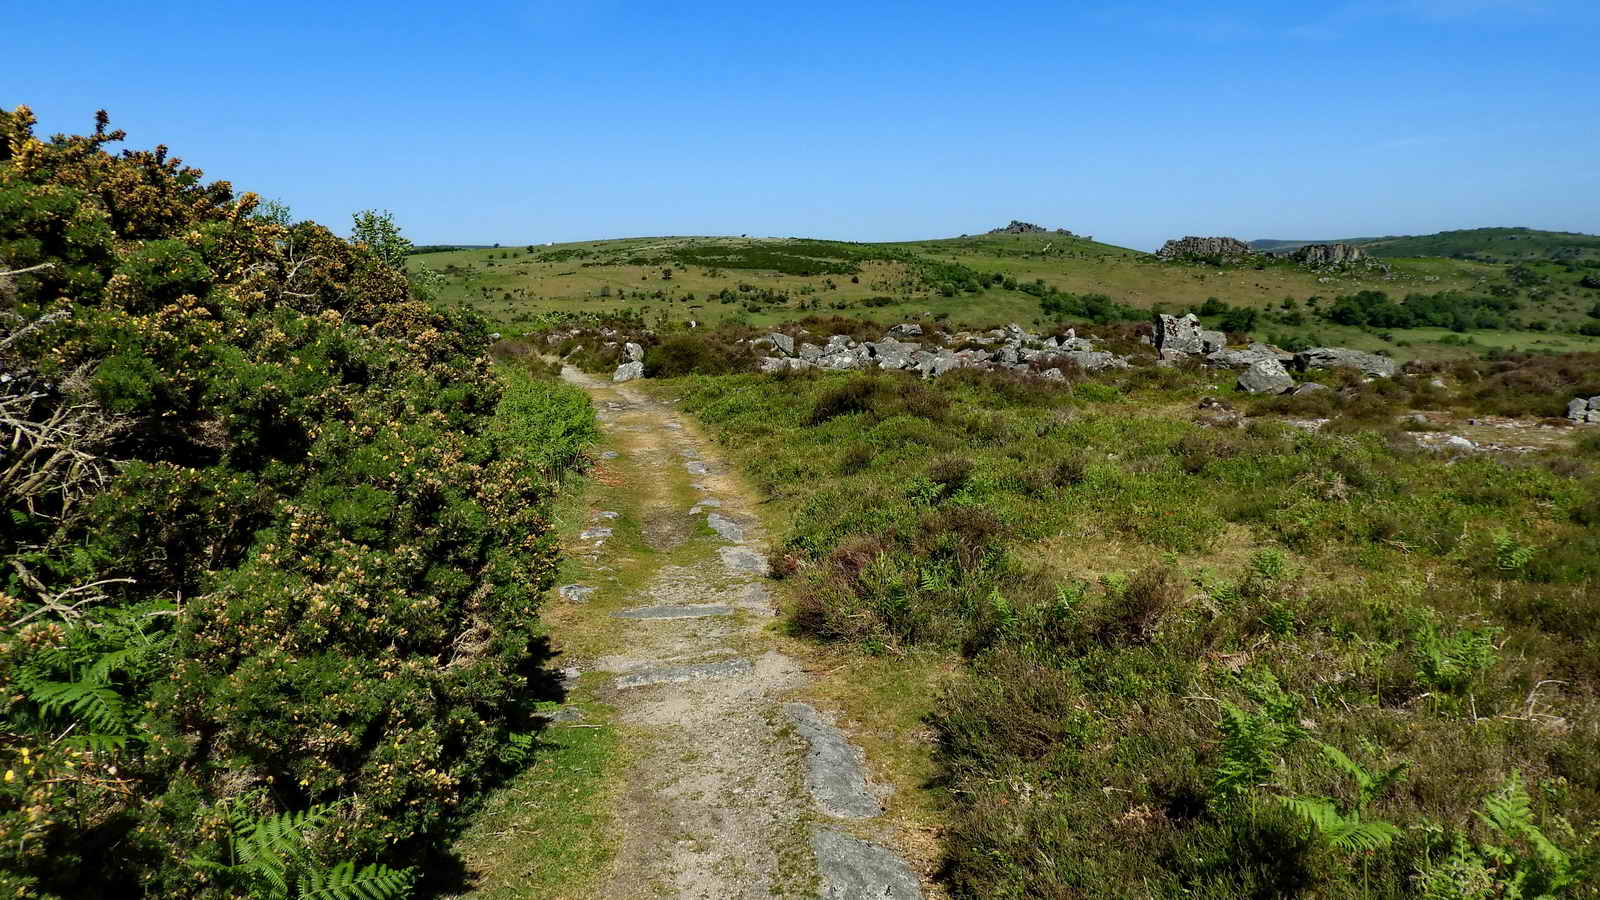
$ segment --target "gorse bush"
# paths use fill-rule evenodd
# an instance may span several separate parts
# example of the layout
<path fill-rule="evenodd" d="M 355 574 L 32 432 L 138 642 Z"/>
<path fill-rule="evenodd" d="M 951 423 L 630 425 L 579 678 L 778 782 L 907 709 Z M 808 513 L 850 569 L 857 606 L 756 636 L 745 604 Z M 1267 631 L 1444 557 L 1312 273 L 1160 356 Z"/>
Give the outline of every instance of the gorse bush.
<path fill-rule="evenodd" d="M 0 885 L 11 896 L 314 897 L 398 895 L 439 854 L 476 791 L 508 772 L 507 743 L 534 730 L 530 701 L 554 689 L 536 608 L 557 562 L 545 508 L 555 480 L 577 462 L 594 426 L 586 403 L 558 385 L 513 379 L 508 390 L 489 368 L 485 323 L 469 315 L 437 312 L 411 297 L 405 276 L 365 246 L 352 246 L 317 224 L 252 214 L 257 201 L 157 150 L 111 154 L 103 113 L 94 135 L 37 139 L 27 108 L 0 114 L 0 273 L 0 436 L 10 450 L 0 469 L 6 527 L 0 533 L 0 674 L 11 687 L 0 700 Z"/>

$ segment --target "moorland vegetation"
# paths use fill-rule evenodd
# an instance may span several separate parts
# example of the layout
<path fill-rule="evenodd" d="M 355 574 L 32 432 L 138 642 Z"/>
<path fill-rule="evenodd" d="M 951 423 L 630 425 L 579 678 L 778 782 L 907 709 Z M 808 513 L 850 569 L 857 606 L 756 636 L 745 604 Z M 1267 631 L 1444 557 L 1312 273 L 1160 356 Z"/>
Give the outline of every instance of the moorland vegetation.
<path fill-rule="evenodd" d="M 939 777 L 931 787 L 947 817 L 942 878 L 958 897 L 989 898 L 1157 896 L 1240 897 L 1596 897 L 1600 858 L 1600 630 L 1600 440 L 1590 433 L 1523 455 L 1437 453 L 1414 439 L 1429 416 L 1555 416 L 1571 394 L 1600 390 L 1592 354 L 1417 364 L 1390 380 L 1329 371 L 1315 376 L 1335 390 L 1293 397 L 1218 397 L 1215 375 L 1193 364 L 1136 366 L 1052 383 L 1014 373 L 959 370 L 928 382 L 898 373 L 740 374 L 750 330 L 646 335 L 638 321 L 612 321 L 604 333 L 563 331 L 565 349 L 636 338 L 673 395 L 712 430 L 773 507 L 783 530 L 769 553 L 774 574 L 788 581 L 788 621 L 798 634 L 866 656 L 960 661 L 929 716 Z M 829 331 L 863 336 L 868 326 L 844 318 L 803 322 L 814 341 Z M 580 349 L 570 360 L 608 372 L 607 356 Z M 1116 325 L 1097 332 L 1108 344 L 1134 344 Z"/>

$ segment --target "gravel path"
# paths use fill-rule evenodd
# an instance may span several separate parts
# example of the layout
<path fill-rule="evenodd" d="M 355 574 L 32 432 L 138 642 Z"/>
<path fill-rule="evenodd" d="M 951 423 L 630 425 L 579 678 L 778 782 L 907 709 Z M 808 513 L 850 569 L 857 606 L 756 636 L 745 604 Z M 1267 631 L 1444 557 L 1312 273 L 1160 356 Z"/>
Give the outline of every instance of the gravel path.
<path fill-rule="evenodd" d="M 631 759 L 616 792 L 617 853 L 597 895 L 602 897 L 733 898 L 810 897 L 908 900 L 922 896 L 917 879 L 878 832 L 862 832 L 882 812 L 883 789 L 871 783 L 860 750 L 822 713 L 793 699 L 809 678 L 796 661 L 778 652 L 764 630 L 774 614 L 765 581 L 764 535 L 749 498 L 709 442 L 671 408 L 631 385 L 616 385 L 567 368 L 562 377 L 588 390 L 612 445 L 597 476 L 621 492 L 631 509 L 612 499 L 621 516 L 588 530 L 576 548 L 621 596 L 607 601 L 606 585 L 568 585 L 561 591 L 578 615 L 613 629 L 615 653 L 576 664 L 579 672 L 607 672 L 597 697 L 615 708 Z M 621 553 L 622 522 L 638 522 L 640 538 L 652 553 Z"/>

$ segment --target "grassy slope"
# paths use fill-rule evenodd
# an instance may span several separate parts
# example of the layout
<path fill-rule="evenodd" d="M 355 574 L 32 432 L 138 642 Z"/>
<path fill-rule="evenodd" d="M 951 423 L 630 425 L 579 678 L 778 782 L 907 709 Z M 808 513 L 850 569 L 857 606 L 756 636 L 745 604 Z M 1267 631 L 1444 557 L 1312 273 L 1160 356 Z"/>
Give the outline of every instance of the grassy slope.
<path fill-rule="evenodd" d="M 739 317 L 758 327 L 793 320 L 810 313 L 838 313 L 883 322 L 942 315 L 959 324 L 1032 323 L 1040 318 L 1037 298 L 995 285 L 979 292 L 942 296 L 922 274 L 943 262 L 984 273 L 999 272 L 1025 283 L 1039 278 L 1066 292 L 1107 294 L 1126 305 L 1180 310 L 1216 297 L 1235 305 L 1270 309 L 1286 298 L 1330 297 L 1372 288 L 1400 296 L 1413 291 L 1470 290 L 1503 280 L 1503 266 L 1439 258 L 1389 260 L 1390 273 L 1360 271 L 1330 275 L 1282 264 L 1228 268 L 1159 263 L 1148 254 L 1078 238 L 1055 235 L 987 235 L 892 244 L 850 244 L 750 238 L 635 238 L 545 246 L 455 251 L 412 256 L 412 266 L 425 265 L 447 273 L 446 301 L 474 305 L 511 332 L 540 312 L 640 310 L 652 324 L 662 316 L 713 323 Z M 805 274 L 680 262 L 683 254 L 745 256 L 748 260 L 775 252 L 801 257 L 814 252 L 854 255 L 859 274 Z M 1551 296 L 1538 302 L 1537 314 L 1564 327 L 1580 323 L 1597 297 L 1575 285 L 1578 275 L 1553 264 L 1538 267 L 1551 281 Z M 1309 333 L 1327 342 L 1373 350 L 1387 348 L 1400 357 L 1460 356 L 1465 351 L 1434 346 L 1401 347 L 1366 332 L 1317 324 L 1296 329 L 1262 325 L 1259 334 Z M 1576 335 L 1527 333 L 1484 336 L 1480 344 L 1557 350 L 1590 349 L 1597 342 Z M 739 287 L 788 295 L 785 304 L 761 303 L 751 312 Z M 710 297 L 726 289 L 738 292 L 741 302 L 722 302 Z M 891 298 L 886 306 L 867 305 L 872 297 Z M 841 259 L 822 257 L 818 266 L 838 265 Z M 1408 340 L 1406 332 L 1395 332 L 1394 341 Z"/>
<path fill-rule="evenodd" d="M 1151 368 L 1059 388 L 981 377 L 865 382 L 848 376 L 699 378 L 672 384 L 775 503 L 792 512 L 782 549 L 804 561 L 788 592 L 800 628 L 885 657 L 939 650 L 971 663 L 931 708 L 945 776 L 933 782 L 950 805 L 949 886 L 968 897 L 1081 897 L 1142 896 L 1408 896 L 1421 869 L 1432 872 L 1442 896 L 1462 896 L 1470 874 L 1438 868 L 1450 845 L 1428 822 L 1481 842 L 1495 839 L 1472 812 L 1515 769 L 1535 785 L 1536 815 L 1568 850 L 1582 844 L 1600 809 L 1595 721 L 1600 705 L 1594 650 L 1594 548 L 1600 547 L 1600 444 L 1507 463 L 1486 457 L 1452 461 L 1406 452 L 1382 398 L 1397 383 L 1364 387 L 1366 399 L 1338 400 L 1335 434 L 1311 435 L 1265 419 L 1243 430 L 1205 426 L 1192 411 L 1206 378 Z M 1369 854 L 1340 852 L 1286 812 L 1275 796 L 1329 796 L 1348 809 L 1354 786 L 1322 761 L 1314 739 L 1336 745 L 1371 768 L 1410 764 L 1400 787 L 1382 792 L 1368 815 L 1403 827 L 1393 845 Z M 1220 703 L 1236 704 L 1256 729 L 1290 729 L 1240 796 L 1221 787 L 1228 743 L 1218 727 Z M 1448 408 L 1479 389 L 1466 383 L 1456 400 L 1415 379 L 1413 402 Z M 1519 865 L 1543 878 L 1527 844 L 1518 844 Z M 1558 727 L 1528 717 L 1544 711 L 1564 717 Z"/>

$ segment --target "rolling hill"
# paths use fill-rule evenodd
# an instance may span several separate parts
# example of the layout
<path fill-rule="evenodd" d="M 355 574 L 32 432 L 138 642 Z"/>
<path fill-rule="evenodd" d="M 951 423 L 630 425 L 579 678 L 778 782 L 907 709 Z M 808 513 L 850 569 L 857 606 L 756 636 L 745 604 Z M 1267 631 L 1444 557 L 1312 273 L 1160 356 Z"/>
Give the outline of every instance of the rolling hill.
<path fill-rule="evenodd" d="M 1514 319 L 1543 321 L 1543 331 L 1485 333 L 1479 340 L 1493 346 L 1587 349 L 1594 340 L 1569 333 L 1591 320 L 1585 314 L 1598 298 L 1577 284 L 1581 275 L 1551 263 L 1538 264 L 1538 284 L 1510 285 L 1506 265 L 1437 257 L 1388 259 L 1382 267 L 1315 270 L 1271 257 L 1222 266 L 1162 261 L 1150 254 L 1070 235 L 1000 233 L 896 243 L 860 243 L 794 238 L 668 236 L 420 253 L 409 257 L 409 266 L 430 268 L 445 275 L 440 300 L 475 307 L 511 334 L 531 328 L 546 314 L 637 312 L 652 324 L 663 320 L 738 321 L 763 327 L 810 316 L 845 316 L 884 322 L 931 318 L 972 326 L 1042 321 L 1041 293 L 1106 298 L 1123 318 L 1142 318 L 1131 310 L 1181 311 L 1201 307 L 1210 299 L 1262 313 L 1254 330 L 1263 338 L 1287 339 L 1293 336 L 1375 350 L 1414 338 L 1417 342 L 1458 341 L 1446 330 L 1378 333 L 1337 325 L 1312 315 L 1312 297 L 1321 303 L 1366 291 L 1382 291 L 1395 298 L 1449 291 L 1520 298 Z M 1420 346 L 1397 355 L 1425 355 L 1433 350 Z M 1447 343 L 1445 355 L 1465 353 Z"/>
<path fill-rule="evenodd" d="M 1440 232 L 1431 235 L 1346 238 L 1327 240 L 1297 240 L 1263 239 L 1249 242 L 1253 249 L 1276 253 L 1285 253 L 1309 244 L 1340 242 L 1359 245 L 1373 256 L 1386 259 L 1432 257 L 1442 257 L 1500 263 L 1543 261 L 1600 263 L 1600 236 L 1571 232 L 1561 232 L 1513 227 L 1509 228 L 1483 228 Z"/>

